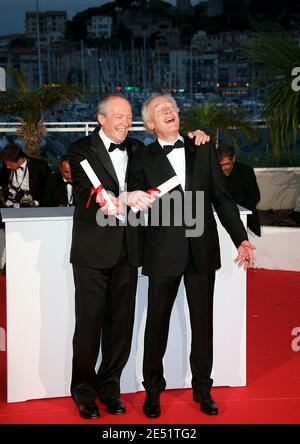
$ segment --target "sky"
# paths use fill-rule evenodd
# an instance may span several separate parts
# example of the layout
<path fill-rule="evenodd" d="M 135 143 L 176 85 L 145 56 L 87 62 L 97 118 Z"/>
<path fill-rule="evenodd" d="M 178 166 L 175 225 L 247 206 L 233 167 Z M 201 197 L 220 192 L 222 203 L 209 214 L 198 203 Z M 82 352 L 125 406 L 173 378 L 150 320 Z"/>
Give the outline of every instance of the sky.
<path fill-rule="evenodd" d="M 35 11 L 36 9 L 37 0 L 0 0 L 0 35 L 3 35 L 24 32 L 25 11 Z M 67 10 L 68 18 L 69 20 L 77 13 L 90 7 L 99 6 L 109 1 L 107 0 L 38 0 L 39 8 L 40 11 L 53 10 Z M 168 0 L 169 3 L 175 3 L 175 0 Z"/>

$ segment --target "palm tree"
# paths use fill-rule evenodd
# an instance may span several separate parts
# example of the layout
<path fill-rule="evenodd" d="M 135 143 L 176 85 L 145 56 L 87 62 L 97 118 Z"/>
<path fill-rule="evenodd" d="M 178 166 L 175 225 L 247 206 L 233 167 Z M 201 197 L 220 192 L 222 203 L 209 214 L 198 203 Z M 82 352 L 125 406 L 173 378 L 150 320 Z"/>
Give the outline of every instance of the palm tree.
<path fill-rule="evenodd" d="M 220 132 L 222 131 L 229 143 L 237 147 L 240 143 L 233 133 L 232 129 L 239 129 L 242 134 L 249 140 L 253 139 L 256 135 L 256 129 L 254 125 L 246 116 L 246 112 L 242 108 L 235 106 L 230 106 L 220 105 L 215 102 L 206 102 L 201 105 L 194 106 L 183 111 L 181 118 L 181 131 L 184 133 L 200 126 L 202 130 L 209 134 L 212 139 L 218 148 L 220 137 Z"/>
<path fill-rule="evenodd" d="M 297 140 L 298 127 L 300 118 L 300 92 L 292 88 L 294 69 L 300 66 L 300 49 L 297 45 L 287 33 L 281 33 L 281 37 L 275 38 L 265 33 L 260 33 L 247 48 L 247 52 L 253 61 L 262 65 L 270 73 L 273 80 L 266 95 L 264 103 L 264 113 L 271 143 L 275 159 L 279 159 L 281 153 L 285 152 L 290 153 L 292 148 L 295 147 Z"/>
<path fill-rule="evenodd" d="M 21 118 L 21 124 L 17 129 L 17 134 L 23 139 L 26 152 L 34 157 L 38 157 L 40 153 L 41 144 L 43 137 L 46 132 L 46 128 L 43 123 L 42 118 L 43 111 L 52 110 L 63 104 L 67 103 L 82 95 L 81 87 L 75 85 L 59 84 L 44 85 L 35 89 L 30 88 L 21 71 L 14 69 L 10 72 L 15 81 L 16 86 L 4 92 L 0 92 L 0 114 L 14 116 Z"/>

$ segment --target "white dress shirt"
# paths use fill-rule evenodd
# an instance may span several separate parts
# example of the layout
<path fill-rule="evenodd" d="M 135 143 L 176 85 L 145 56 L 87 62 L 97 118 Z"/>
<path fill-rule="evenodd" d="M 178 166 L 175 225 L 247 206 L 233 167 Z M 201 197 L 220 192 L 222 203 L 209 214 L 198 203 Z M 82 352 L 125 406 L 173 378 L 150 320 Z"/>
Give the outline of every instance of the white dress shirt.
<path fill-rule="evenodd" d="M 174 148 L 167 156 L 167 157 L 173 168 L 179 180 L 183 190 L 185 190 L 186 170 L 185 151 L 184 147 L 180 148 Z M 160 139 L 158 139 L 159 144 L 163 147 L 162 148 L 166 145 L 173 145 L 178 139 L 184 142 L 184 140 L 182 136 L 178 136 L 178 138 L 171 143 Z"/>
<path fill-rule="evenodd" d="M 27 160 L 24 161 L 17 170 L 14 170 L 11 172 L 12 176 L 12 185 L 16 188 L 20 188 L 25 191 L 28 191 L 30 187 L 29 186 L 29 172 L 27 166 Z"/>
<path fill-rule="evenodd" d="M 114 151 L 110 152 L 108 151 L 111 143 L 117 143 L 107 137 L 102 128 L 99 130 L 99 135 L 103 142 L 108 153 L 110 157 L 118 179 L 120 190 L 120 192 L 124 190 L 125 186 L 126 168 L 127 170 L 128 156 L 126 150 L 123 151 L 119 149 L 115 149 Z"/>
<path fill-rule="evenodd" d="M 67 194 L 67 206 L 69 206 L 73 205 L 73 187 L 69 182 L 66 186 Z M 63 182 L 66 183 L 67 181 L 63 176 Z"/>

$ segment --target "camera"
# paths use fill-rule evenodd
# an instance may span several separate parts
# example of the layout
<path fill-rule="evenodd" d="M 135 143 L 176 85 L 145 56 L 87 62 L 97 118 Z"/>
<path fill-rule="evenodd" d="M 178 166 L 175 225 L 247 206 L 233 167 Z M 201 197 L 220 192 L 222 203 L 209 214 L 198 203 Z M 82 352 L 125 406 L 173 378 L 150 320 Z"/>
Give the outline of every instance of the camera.
<path fill-rule="evenodd" d="M 20 207 L 30 207 L 34 206 L 33 203 L 33 199 L 31 195 L 29 194 L 27 194 L 23 196 L 20 201 Z"/>
<path fill-rule="evenodd" d="M 8 190 L 5 206 L 9 208 L 19 208 L 17 207 L 25 208 L 32 207 L 33 205 L 33 198 L 29 191 L 24 190 L 20 189 L 16 189 L 15 187 L 11 186 Z"/>

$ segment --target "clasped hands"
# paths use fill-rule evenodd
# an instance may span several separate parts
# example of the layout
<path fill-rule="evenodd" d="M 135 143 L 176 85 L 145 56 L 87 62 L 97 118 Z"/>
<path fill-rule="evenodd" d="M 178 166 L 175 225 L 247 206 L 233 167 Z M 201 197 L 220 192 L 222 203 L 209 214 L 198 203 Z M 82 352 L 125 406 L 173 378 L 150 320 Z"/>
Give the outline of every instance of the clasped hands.
<path fill-rule="evenodd" d="M 138 190 L 131 192 L 122 192 L 117 198 L 113 195 L 109 194 L 109 196 L 115 207 L 115 209 L 111 210 L 106 202 L 101 208 L 105 216 L 124 214 L 125 212 L 125 206 L 134 207 L 140 211 L 143 211 L 147 209 L 152 207 L 152 204 L 157 197 L 157 193 L 152 193 L 150 194 L 144 191 Z"/>

